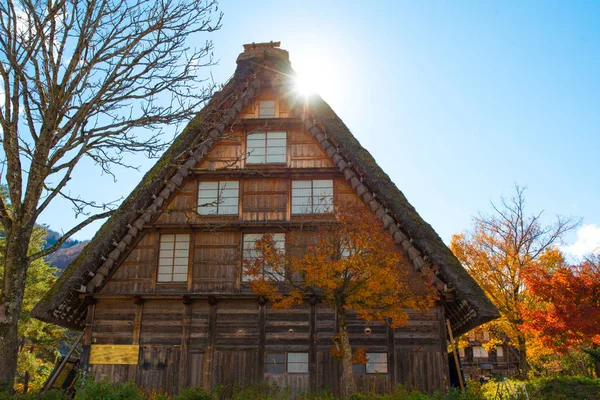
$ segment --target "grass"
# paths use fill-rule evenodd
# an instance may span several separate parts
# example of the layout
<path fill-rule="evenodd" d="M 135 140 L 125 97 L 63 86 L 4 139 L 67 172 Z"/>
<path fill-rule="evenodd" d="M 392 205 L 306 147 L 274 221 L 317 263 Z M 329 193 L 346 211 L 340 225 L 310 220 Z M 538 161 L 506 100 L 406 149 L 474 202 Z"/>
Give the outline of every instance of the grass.
<path fill-rule="evenodd" d="M 455 388 L 444 394 L 436 393 L 432 395 L 410 390 L 402 385 L 397 386 L 393 392 L 388 394 L 378 394 L 370 392 L 354 393 L 348 400 L 483 400 L 495 398 L 500 385 L 500 399 L 526 400 L 522 387 L 526 385 L 529 400 L 551 400 L 574 399 L 587 400 L 600 399 L 600 379 L 575 376 L 534 379 L 525 383 L 510 381 L 505 385 L 493 381 L 482 385 L 476 382 L 469 382 L 467 391 L 463 393 Z M 97 382 L 90 379 L 84 381 L 75 393 L 74 400 L 241 400 L 284 400 L 291 397 L 291 391 L 288 387 L 281 388 L 275 385 L 264 383 L 251 385 L 245 388 L 237 385 L 218 386 L 211 393 L 201 388 L 187 388 L 182 390 L 180 394 L 171 397 L 163 393 L 143 390 L 137 387 L 133 382 L 116 383 L 105 380 Z M 46 393 L 13 396 L 0 392 L 0 400 L 58 400 L 68 397 L 59 391 L 51 391 Z M 303 392 L 296 395 L 295 400 L 339 400 L 329 390 L 317 393 Z M 507 395 L 506 386 L 516 388 L 516 393 L 511 397 Z"/>

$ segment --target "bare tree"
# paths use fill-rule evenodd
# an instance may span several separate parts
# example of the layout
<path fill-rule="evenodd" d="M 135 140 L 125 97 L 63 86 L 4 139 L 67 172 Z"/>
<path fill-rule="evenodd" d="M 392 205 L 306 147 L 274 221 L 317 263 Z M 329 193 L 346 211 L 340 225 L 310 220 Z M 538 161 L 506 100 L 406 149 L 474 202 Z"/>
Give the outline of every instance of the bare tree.
<path fill-rule="evenodd" d="M 220 29 L 222 19 L 216 0 L 3 0 L 0 5 L 0 122 L 2 129 L 0 160 L 8 195 L 0 197 L 0 221 L 6 234 L 5 266 L 0 295 L 0 388 L 12 388 L 16 365 L 17 325 L 28 267 L 31 261 L 52 253 L 75 232 L 93 221 L 110 216 L 111 204 L 98 204 L 70 193 L 68 183 L 80 160 L 89 157 L 106 173 L 112 174 L 113 166 L 132 167 L 125 158 L 126 154 L 144 152 L 152 157 L 162 150 L 161 127 L 183 121 L 191 117 L 209 96 L 211 91 L 197 74 L 200 68 L 212 64 L 212 41 L 207 41 L 198 49 L 188 47 L 187 42 L 191 35 Z M 70 230 L 51 248 L 32 254 L 26 253 L 37 218 L 58 196 L 72 202 L 77 213 L 84 213 L 86 218 Z M 147 128 L 151 134 L 139 137 L 135 128 Z"/>

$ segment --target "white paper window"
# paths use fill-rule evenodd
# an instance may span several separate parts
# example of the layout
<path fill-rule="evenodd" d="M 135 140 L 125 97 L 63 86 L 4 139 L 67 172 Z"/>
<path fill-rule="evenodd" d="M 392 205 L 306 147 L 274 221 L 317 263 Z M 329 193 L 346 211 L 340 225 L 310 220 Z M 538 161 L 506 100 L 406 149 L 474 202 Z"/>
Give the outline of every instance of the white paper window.
<path fill-rule="evenodd" d="M 486 349 L 480 346 L 474 346 L 473 349 L 473 357 L 476 358 L 486 358 L 488 357 L 488 353 Z"/>
<path fill-rule="evenodd" d="M 287 353 L 287 372 L 291 374 L 303 374 L 308 373 L 308 353 Z"/>
<path fill-rule="evenodd" d="M 258 251 L 256 249 L 256 242 L 264 236 L 264 233 L 259 233 L 257 234 L 244 234 L 243 239 L 243 259 L 251 261 L 259 257 Z M 278 281 L 282 281 L 285 279 L 285 275 L 280 267 L 275 271 L 274 267 L 265 263 L 263 266 L 263 273 L 274 280 Z M 271 233 L 276 249 L 282 252 L 285 252 L 285 233 Z M 249 276 L 243 272 L 242 275 L 242 281 L 247 281 L 257 277 Z"/>
<path fill-rule="evenodd" d="M 198 213 L 202 215 L 238 215 L 239 185 L 239 181 L 214 181 L 212 182 L 199 182 L 198 191 Z"/>
<path fill-rule="evenodd" d="M 466 357 L 465 356 L 465 350 L 466 349 L 463 348 L 459 349 L 459 356 L 462 358 Z"/>
<path fill-rule="evenodd" d="M 304 180 L 302 181 L 292 181 L 292 206 L 291 210 L 292 214 L 307 214 L 328 213 L 333 211 L 333 180 Z"/>
<path fill-rule="evenodd" d="M 259 101 L 259 118 L 274 118 L 275 116 L 275 100 L 261 100 L 263 101 Z"/>
<path fill-rule="evenodd" d="M 189 248 L 190 234 L 162 234 L 160 237 L 159 260 L 157 282 L 186 282 L 188 273 Z"/>
<path fill-rule="evenodd" d="M 488 331 L 484 331 L 483 334 L 483 340 L 485 341 L 489 341 L 490 336 Z"/>
<path fill-rule="evenodd" d="M 368 360 L 365 366 L 366 374 L 388 374 L 388 368 L 387 353 L 367 353 L 366 355 Z"/>
<path fill-rule="evenodd" d="M 498 357 L 502 357 L 504 356 L 503 352 L 503 348 L 501 347 L 496 347 L 496 356 Z"/>
<path fill-rule="evenodd" d="M 285 163 L 287 160 L 286 153 L 287 147 L 286 132 L 261 132 L 248 134 L 247 139 L 247 156 L 246 163 L 251 164 L 278 163 Z"/>

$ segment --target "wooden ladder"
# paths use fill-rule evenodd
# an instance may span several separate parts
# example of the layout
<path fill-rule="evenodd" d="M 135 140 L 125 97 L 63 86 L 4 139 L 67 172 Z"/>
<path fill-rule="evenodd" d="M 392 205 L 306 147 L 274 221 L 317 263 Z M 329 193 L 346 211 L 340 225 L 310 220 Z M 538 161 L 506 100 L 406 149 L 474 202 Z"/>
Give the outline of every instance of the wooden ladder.
<path fill-rule="evenodd" d="M 84 335 L 83 332 L 70 348 L 68 352 L 61 360 L 54 369 L 46 381 L 41 390 L 42 393 L 54 388 L 57 389 L 62 389 L 62 382 L 60 387 L 55 387 L 58 378 L 68 364 L 76 365 L 80 358 L 80 354 L 77 348 L 82 339 Z"/>

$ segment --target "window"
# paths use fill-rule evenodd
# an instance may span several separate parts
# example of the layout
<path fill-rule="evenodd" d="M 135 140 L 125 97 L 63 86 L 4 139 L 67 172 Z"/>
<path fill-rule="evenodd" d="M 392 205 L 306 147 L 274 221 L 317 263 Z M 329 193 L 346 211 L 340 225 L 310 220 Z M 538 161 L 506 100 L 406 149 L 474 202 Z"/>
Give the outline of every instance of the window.
<path fill-rule="evenodd" d="M 498 357 L 502 357 L 504 356 L 503 352 L 503 348 L 501 347 L 496 347 L 496 356 Z"/>
<path fill-rule="evenodd" d="M 256 249 L 256 241 L 262 238 L 264 236 L 263 232 L 258 234 L 244 234 L 243 239 L 243 260 L 252 260 L 258 258 L 258 253 Z M 285 252 L 285 233 L 275 233 L 271 234 L 274 241 L 276 249 Z M 283 281 L 285 277 L 284 273 L 274 271 L 273 267 L 265 264 L 262 270 L 275 280 L 279 281 Z M 243 273 L 242 274 L 242 281 L 249 281 L 251 277 Z"/>
<path fill-rule="evenodd" d="M 473 346 L 473 357 L 476 358 L 486 358 L 488 357 L 488 353 L 486 349 L 484 347 L 478 346 Z"/>
<path fill-rule="evenodd" d="M 353 363 L 352 368 L 354 375 L 375 374 L 387 374 L 388 372 L 387 353 L 366 353 L 367 358 L 368 360 L 366 364 L 357 363 Z"/>
<path fill-rule="evenodd" d="M 306 374 L 309 372 L 308 357 L 308 353 L 299 352 L 289 353 L 266 353 L 265 373 L 270 374 L 283 374 L 287 373 L 292 374 Z"/>
<path fill-rule="evenodd" d="M 291 210 L 292 214 L 305 214 L 328 213 L 333 211 L 333 180 L 308 180 L 306 181 L 292 181 L 292 206 Z"/>
<path fill-rule="evenodd" d="M 216 182 L 199 182 L 198 191 L 198 213 L 202 215 L 238 215 L 239 181 L 218 181 Z"/>
<path fill-rule="evenodd" d="M 158 273 L 157 282 L 187 282 L 189 249 L 190 234 L 161 234 L 160 239 Z"/>
<path fill-rule="evenodd" d="M 387 353 L 367 353 L 368 362 L 366 363 L 365 368 L 367 374 L 387 374 L 388 370 Z"/>
<path fill-rule="evenodd" d="M 250 133 L 247 137 L 247 163 L 252 164 L 275 163 L 284 163 L 287 161 L 286 154 L 286 132 L 268 132 Z"/>
<path fill-rule="evenodd" d="M 259 101 L 259 118 L 275 118 L 275 101 L 273 100 L 261 100 L 263 101 Z"/>

